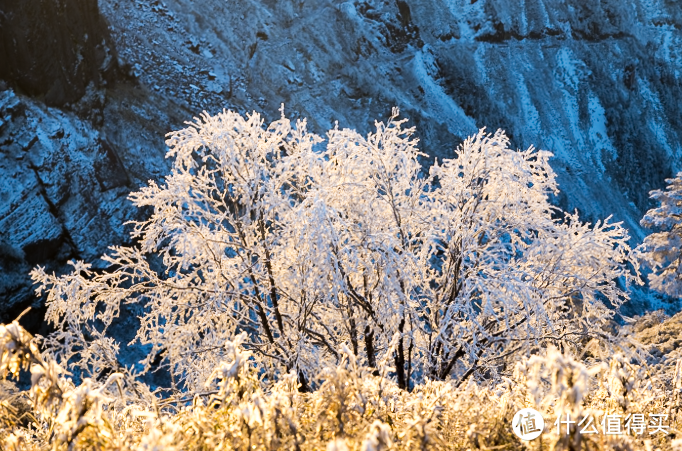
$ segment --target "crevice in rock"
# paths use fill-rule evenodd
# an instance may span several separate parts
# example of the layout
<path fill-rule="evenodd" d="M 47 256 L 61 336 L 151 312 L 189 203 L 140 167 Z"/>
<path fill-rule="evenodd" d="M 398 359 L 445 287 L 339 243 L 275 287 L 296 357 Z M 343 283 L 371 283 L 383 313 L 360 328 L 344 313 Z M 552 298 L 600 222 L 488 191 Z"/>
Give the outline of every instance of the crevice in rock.
<path fill-rule="evenodd" d="M 55 217 L 61 228 L 62 233 L 61 237 L 64 243 L 70 247 L 70 255 L 75 258 L 80 258 L 80 253 L 72 237 L 70 232 L 65 225 L 58 208 L 49 197 L 43 181 L 36 166 L 30 164 L 30 168 L 34 173 L 37 183 L 38 191 L 45 201 L 48 207 L 48 211 Z M 25 248 L 23 252 L 27 252 Z"/>
<path fill-rule="evenodd" d="M 558 36 L 559 39 L 565 39 L 565 34 L 560 30 L 549 28 L 544 29 L 541 31 L 532 31 L 527 34 L 521 34 L 514 30 L 506 30 L 503 23 L 498 22 L 494 24 L 494 32 L 483 33 L 474 37 L 475 40 L 480 42 L 495 43 L 504 43 L 513 40 L 517 41 L 532 40 L 540 40 Z"/>

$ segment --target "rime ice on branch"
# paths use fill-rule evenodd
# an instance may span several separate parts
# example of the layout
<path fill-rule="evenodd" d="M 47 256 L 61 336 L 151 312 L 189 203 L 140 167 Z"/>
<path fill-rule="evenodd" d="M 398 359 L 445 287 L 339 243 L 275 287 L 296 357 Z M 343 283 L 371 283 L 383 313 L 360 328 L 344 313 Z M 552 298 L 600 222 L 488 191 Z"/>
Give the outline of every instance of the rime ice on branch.
<path fill-rule="evenodd" d="M 661 203 L 658 208 L 650 209 L 641 221 L 641 225 L 648 228 L 656 229 L 657 231 L 646 237 L 637 250 L 644 263 L 653 270 L 649 277 L 650 285 L 653 289 L 674 297 L 682 297 L 682 268 L 680 264 L 682 259 L 682 173 L 678 173 L 675 178 L 665 179 L 668 184 L 665 190 L 656 190 L 651 192 L 651 198 Z"/>
<path fill-rule="evenodd" d="M 180 390 L 199 393 L 229 351 L 224 345 L 242 331 L 253 362 L 271 381 L 288 372 L 298 378 L 302 390 L 310 390 L 312 378 L 338 363 L 345 344 L 361 365 L 394 378 L 402 389 L 428 379 L 462 381 L 478 371 L 493 373 L 502 358 L 545 342 L 570 345 L 574 340 L 599 333 L 614 312 L 604 304 L 619 306 L 627 297 L 616 279 L 629 281 L 627 233 L 618 223 L 587 224 L 549 204 L 548 194 L 557 192 L 556 177 L 548 162 L 551 153 L 533 150 L 513 151 L 503 131 L 470 137 L 455 152 L 455 156 L 426 170 L 418 161 L 417 142 L 395 109 L 391 118 L 365 137 L 350 129 L 330 129 L 324 147 L 321 138 L 307 131 L 305 120 L 293 124 L 284 117 L 267 126 L 256 112 L 245 118 L 229 110 L 214 116 L 204 114 L 184 129 L 170 134 L 167 143 L 175 166 L 161 184 L 153 183 L 130 196 L 135 205 L 154 209 L 148 220 L 134 223 L 135 246 L 114 248 L 104 257 L 111 265 L 109 272 L 95 273 L 83 262 L 74 263 L 74 273 L 58 278 L 38 269 L 31 275 L 48 294 L 47 318 L 58 330 L 49 342 L 57 358 L 74 361 L 95 378 L 116 363 L 120 345 L 106 334 L 123 301 L 145 305 L 137 340 L 152 349 L 144 363 L 147 372 L 156 358 L 168 365 Z M 150 264 L 151 254 L 159 255 L 163 268 Z"/>

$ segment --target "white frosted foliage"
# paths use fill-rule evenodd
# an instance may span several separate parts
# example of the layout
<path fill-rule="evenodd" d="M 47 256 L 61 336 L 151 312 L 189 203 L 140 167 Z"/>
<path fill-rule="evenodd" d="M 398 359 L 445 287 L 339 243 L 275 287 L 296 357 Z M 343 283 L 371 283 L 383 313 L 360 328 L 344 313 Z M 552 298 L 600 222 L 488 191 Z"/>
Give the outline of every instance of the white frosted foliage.
<path fill-rule="evenodd" d="M 675 297 L 682 297 L 682 270 L 680 263 L 682 256 L 682 173 L 678 173 L 676 177 L 671 179 L 665 179 L 668 185 L 665 190 L 656 190 L 651 192 L 651 198 L 660 203 L 659 207 L 649 210 L 641 221 L 642 226 L 656 230 L 651 235 L 647 236 L 637 250 L 641 256 L 645 264 L 651 268 L 652 272 L 649 276 L 650 286 L 656 290 Z"/>
<path fill-rule="evenodd" d="M 172 173 L 159 183 L 154 182 L 129 196 L 137 207 L 150 207 L 151 217 L 134 225 L 134 246 L 114 248 L 103 258 L 112 265 L 108 271 L 96 272 L 83 262 L 74 263 L 74 273 L 59 277 L 35 269 L 33 278 L 47 294 L 47 319 L 58 329 L 48 342 L 58 361 L 72 361 L 93 378 L 117 368 L 120 345 L 106 333 L 124 303 L 140 303 L 142 314 L 136 340 L 150 349 L 143 372 L 150 371 L 155 360 L 170 368 L 176 390 L 201 394 L 219 373 L 232 374 L 247 358 L 270 382 L 293 373 L 304 391 L 311 388 L 314 379 L 349 353 L 357 364 L 393 378 L 402 389 L 430 379 L 463 381 L 475 374 L 494 371 L 502 358 L 544 342 L 565 343 L 598 333 L 614 313 L 603 301 L 617 307 L 628 297 L 616 280 L 629 280 L 627 234 L 620 224 L 607 221 L 589 225 L 549 204 L 548 196 L 558 190 L 548 151 L 514 151 L 502 130 L 490 135 L 482 130 L 458 147 L 453 158 L 438 162 L 428 170 L 422 167 L 413 128 L 405 128 L 395 109 L 391 118 L 366 136 L 336 127 L 323 139 L 307 131 L 305 120 L 292 124 L 285 116 L 266 126 L 257 113 L 244 117 L 228 110 L 214 116 L 206 114 L 182 130 L 168 134 L 169 157 L 174 159 Z M 243 355 L 226 345 L 237 340 L 249 352 Z M 380 429 L 368 442 L 377 447 L 382 442 Z"/>

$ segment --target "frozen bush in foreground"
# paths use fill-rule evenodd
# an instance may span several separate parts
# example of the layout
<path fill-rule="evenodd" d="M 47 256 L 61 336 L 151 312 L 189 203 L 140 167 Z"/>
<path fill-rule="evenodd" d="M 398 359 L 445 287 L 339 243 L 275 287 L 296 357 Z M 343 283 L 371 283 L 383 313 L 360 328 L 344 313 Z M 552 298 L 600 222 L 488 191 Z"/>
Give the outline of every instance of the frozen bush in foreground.
<path fill-rule="evenodd" d="M 622 403 L 621 383 L 613 383 L 612 370 L 622 364 L 622 358 L 589 368 L 555 349 L 520 361 L 513 376 L 492 390 L 471 380 L 466 386 L 457 388 L 450 383 L 435 381 L 416 386 L 412 392 L 401 390 L 395 382 L 358 365 L 349 349 L 343 350 L 340 366 L 327 369 L 318 391 L 300 394 L 296 374 L 290 374 L 263 391 L 254 367 L 241 345 L 242 335 L 234 342 L 226 343 L 227 356 L 207 382 L 207 392 L 180 403 L 169 404 L 167 400 L 139 397 L 126 389 L 123 375 L 116 373 L 103 383 L 88 379 L 76 387 L 59 374 L 53 382 L 58 386 L 49 397 L 37 396 L 36 384 L 44 388 L 53 383 L 41 376 L 32 378 L 31 400 L 33 411 L 30 423 L 5 423 L 0 430 L 0 447 L 9 450 L 200 450 L 213 449 L 262 450 L 293 449 L 297 450 L 342 449 L 353 450 L 528 449 L 512 432 L 511 418 L 519 408 L 534 406 L 546 419 L 545 431 L 533 449 L 574 450 L 674 449 L 678 444 L 670 439 L 679 433 L 680 419 L 675 413 L 680 403 L 670 398 L 671 385 L 662 383 L 668 375 L 650 374 L 648 383 L 639 383 L 644 404 L 634 398 L 621 410 L 611 410 L 607 405 Z M 640 414 L 666 412 L 673 412 L 669 422 L 671 434 L 652 436 L 641 434 L 582 436 L 573 429 L 570 433 L 556 432 L 551 419 L 567 415 L 593 415 L 598 419 L 609 413 Z M 33 339 L 15 323 L 11 328 L 20 340 L 3 341 L 3 350 L 18 350 L 21 357 L 17 364 L 50 367 L 55 363 L 32 353 Z M 614 386 L 603 391 L 602 379 Z M 5 367 L 3 377 L 11 372 Z"/>

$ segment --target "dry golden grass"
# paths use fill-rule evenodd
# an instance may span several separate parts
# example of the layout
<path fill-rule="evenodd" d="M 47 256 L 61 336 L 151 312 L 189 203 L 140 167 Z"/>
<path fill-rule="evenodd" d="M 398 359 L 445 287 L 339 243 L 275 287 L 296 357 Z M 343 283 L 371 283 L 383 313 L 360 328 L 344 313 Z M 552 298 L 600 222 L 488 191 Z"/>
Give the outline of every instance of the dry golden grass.
<path fill-rule="evenodd" d="M 0 446 L 2 450 L 269 450 L 555 450 L 682 450 L 680 411 L 680 367 L 678 359 L 682 314 L 666 319 L 656 312 L 638 320 L 632 327 L 644 347 L 654 356 L 655 362 L 647 367 L 617 353 L 589 366 L 555 349 L 517 363 L 513 374 L 494 385 L 472 382 L 458 389 L 445 382 L 427 382 L 410 392 L 399 389 L 390 378 L 374 375 L 357 365 L 354 358 L 346 354 L 340 365 L 320 375 L 321 385 L 312 393 L 298 393 L 296 376 L 288 376 L 265 389 L 248 363 L 248 354 L 235 346 L 234 359 L 224 363 L 226 372 L 217 371 L 213 394 L 196 397 L 188 403 L 166 403 L 154 398 L 134 398 L 121 378 L 113 374 L 105 384 L 88 381 L 74 387 L 59 370 L 37 353 L 31 337 L 16 324 L 1 327 L 0 336 L 3 351 L 0 366 L 5 375 L 18 373 L 20 367 L 29 368 L 33 376 L 33 389 L 23 392 L 10 382 L 0 383 Z M 553 424 L 558 415 L 594 416 L 596 422 L 605 414 L 630 415 L 667 414 L 668 434 L 659 434 L 587 435 L 576 432 L 557 434 Z M 527 443 L 514 436 L 511 424 L 515 411 L 530 406 L 542 412 L 546 427 L 540 438 Z"/>

